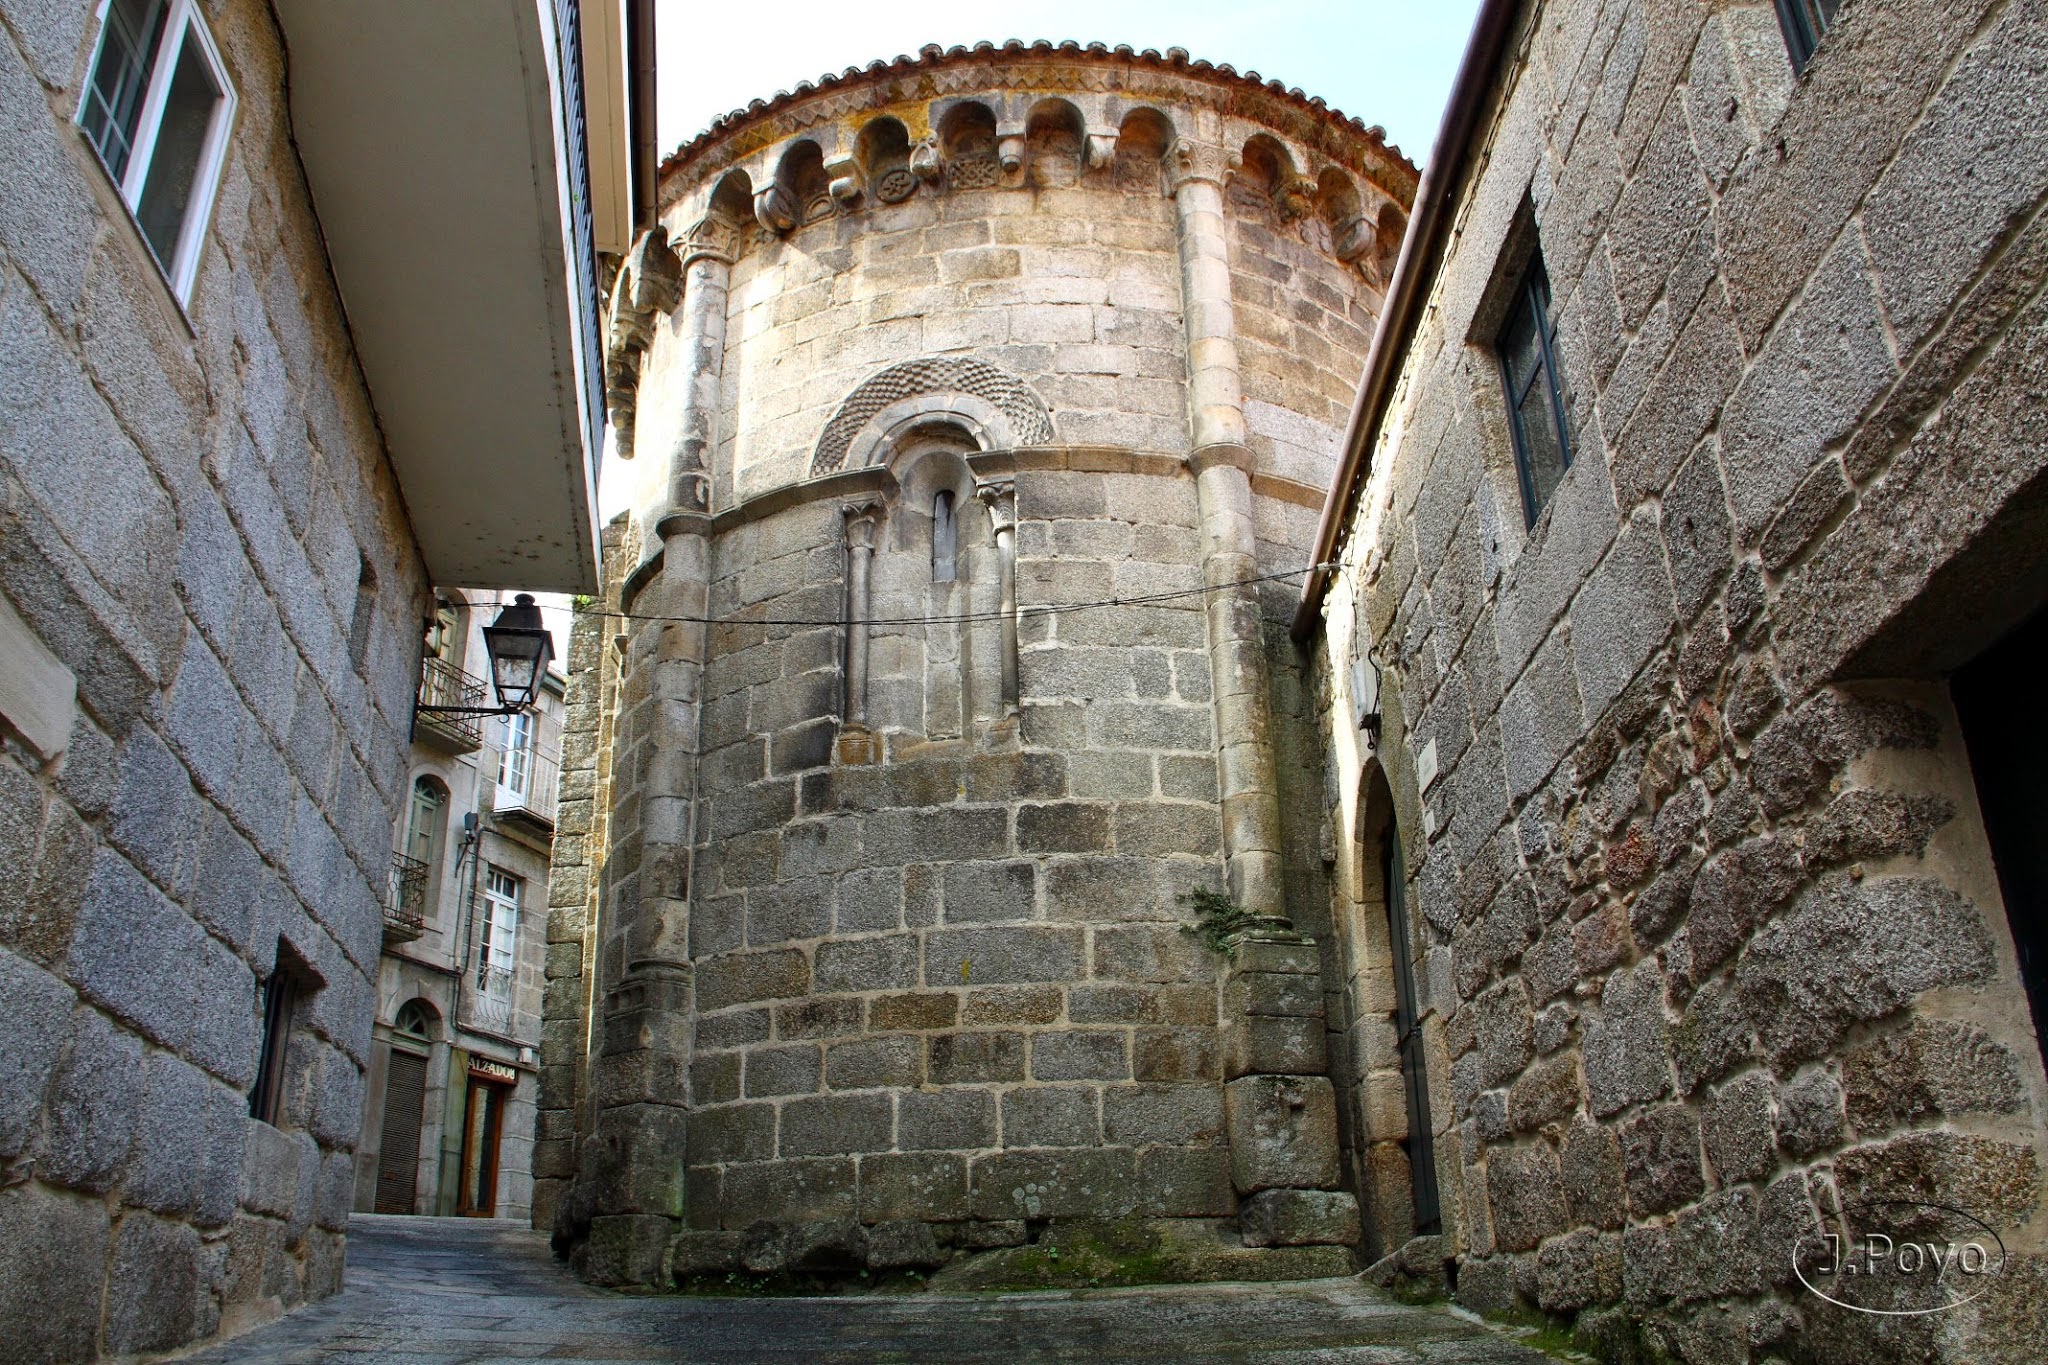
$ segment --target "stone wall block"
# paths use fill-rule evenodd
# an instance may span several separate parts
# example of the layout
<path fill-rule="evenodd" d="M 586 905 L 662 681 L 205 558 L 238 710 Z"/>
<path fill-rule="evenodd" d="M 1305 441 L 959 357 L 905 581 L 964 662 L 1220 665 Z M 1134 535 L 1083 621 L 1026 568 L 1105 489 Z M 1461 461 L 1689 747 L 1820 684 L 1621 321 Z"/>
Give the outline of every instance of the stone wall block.
<path fill-rule="evenodd" d="M 1330 1082 L 1322 1076 L 1250 1076 L 1228 1082 L 1224 1087 L 1234 1183 L 1244 1193 L 1273 1188 L 1333 1189 L 1339 1181 L 1335 1095 Z"/>
<path fill-rule="evenodd" d="M 1267 1016 L 1233 1014 L 1222 1030 L 1222 1059 L 1226 1079 L 1257 1074 L 1322 1075 L 1328 1068 L 1327 1031 L 1321 1012 L 1311 1016 Z"/>
<path fill-rule="evenodd" d="M 1649 1110 L 1623 1124 L 1620 1131 L 1630 1206 L 1638 1218 L 1668 1211 L 1698 1198 L 1704 1188 L 1698 1115 L 1684 1105 L 1671 1104 Z"/>
<path fill-rule="evenodd" d="M 1566 1210 L 1556 1154 L 1547 1141 L 1539 1140 L 1489 1150 L 1486 1165 L 1486 1189 L 1494 1242 L 1500 1250 L 1514 1252 L 1535 1250 L 1544 1239 L 1565 1229 Z"/>
<path fill-rule="evenodd" d="M 909 1153 L 893 1155 L 868 1155 L 860 1159 L 858 1205 L 861 1221 L 872 1224 L 913 1217 L 935 1221 L 948 1221 L 966 1217 L 968 1210 L 968 1162 L 964 1156 L 944 1153 Z"/>
<path fill-rule="evenodd" d="M 991 1220 L 1009 1218 L 1115 1218 L 1130 1215 L 1137 1198 L 1134 1155 L 1123 1148 L 1065 1151 L 1015 1151 L 973 1158 L 971 1166 L 971 1210 L 976 1218 Z"/>
<path fill-rule="evenodd" d="M 1246 1246 L 1357 1245 L 1361 1234 L 1358 1205 L 1355 1197 L 1346 1191 L 1290 1190 L 1266 1190 L 1245 1199 L 1239 1217 Z"/>

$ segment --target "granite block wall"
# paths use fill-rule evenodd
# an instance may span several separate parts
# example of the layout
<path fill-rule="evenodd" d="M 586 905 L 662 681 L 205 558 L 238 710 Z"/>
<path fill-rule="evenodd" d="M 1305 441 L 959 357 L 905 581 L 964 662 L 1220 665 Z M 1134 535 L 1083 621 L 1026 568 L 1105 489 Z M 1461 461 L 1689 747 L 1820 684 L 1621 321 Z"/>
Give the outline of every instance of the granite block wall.
<path fill-rule="evenodd" d="M 1332 837 L 1346 868 L 1337 905 L 1360 928 L 1343 948 L 1361 986 L 1394 953 L 1410 959 L 1421 988 L 1437 1174 L 1458 1299 L 1481 1309 L 1556 1313 L 1612 1359 L 1649 1348 L 1684 1360 L 2027 1360 L 2040 1355 L 2043 1065 L 1945 674 L 2030 610 L 2040 542 L 2012 529 L 2034 515 L 2042 458 L 2021 393 L 2034 386 L 2038 215 L 2048 183 L 2026 99 L 2042 18 L 2031 6 L 1849 5 L 1796 79 L 1769 4 L 1629 3 L 1528 6 L 1478 135 L 1487 153 L 1454 192 L 1452 235 L 1378 446 L 1326 610 L 1319 698 L 1329 717 Z M 1856 1207 L 1897 1197 L 1955 1203 L 1998 1227 L 2012 1259 L 1975 1302 L 1946 1313 L 1891 1318 L 1833 1307 L 1799 1282 L 1794 1248 L 1872 1224 Z M 1539 251 L 1551 284 L 1573 459 L 1557 490 L 1526 524 L 1494 346 L 1505 290 Z M 1373 838 L 1391 820 L 1399 832 L 1415 939 L 1383 946 Z M 1378 747 L 1353 724 L 1351 662 L 1369 643 L 1384 666 Z M 1369 1078 L 1385 1005 L 1360 988 L 1350 1002 L 1351 1074 Z M 1359 1148 L 1402 1120 L 1358 1115 Z"/>
<path fill-rule="evenodd" d="M 181 308 L 72 118 L 97 32 L 91 5 L 7 4 L 0 33 L 0 110 L 9 162 L 0 250 L 0 600 L 10 651 L 38 649 L 73 687 L 63 727 L 34 735 L 0 724 L 0 1163 L 0 1328 L 10 1355 L 48 1360 L 169 1350 L 338 1288 L 389 853 L 416 670 L 423 573 L 353 355 L 283 114 L 285 56 L 267 8 L 238 2 L 207 6 L 207 18 L 242 102 L 191 300 Z M 268 979 L 284 953 L 304 976 L 277 1126 L 249 1117 Z"/>

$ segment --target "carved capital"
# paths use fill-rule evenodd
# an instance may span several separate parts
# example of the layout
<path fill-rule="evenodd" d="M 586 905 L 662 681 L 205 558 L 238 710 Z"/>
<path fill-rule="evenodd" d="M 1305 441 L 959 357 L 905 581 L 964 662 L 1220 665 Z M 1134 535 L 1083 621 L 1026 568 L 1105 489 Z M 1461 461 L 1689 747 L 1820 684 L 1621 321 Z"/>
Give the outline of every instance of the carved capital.
<path fill-rule="evenodd" d="M 1165 159 L 1169 189 L 1176 193 L 1186 183 L 1200 181 L 1222 187 L 1228 175 L 1241 164 L 1241 154 L 1231 149 L 1213 144 L 1178 139 Z"/>
<path fill-rule="evenodd" d="M 1091 172 L 1113 166 L 1118 135 L 1115 130 L 1105 131 L 1090 131 L 1085 138 L 1085 168 Z"/>
<path fill-rule="evenodd" d="M 851 549 L 872 551 L 882 511 L 881 503 L 874 501 L 842 504 L 841 511 L 847 545 Z"/>
<path fill-rule="evenodd" d="M 995 531 L 1013 530 L 1016 522 L 1015 484 L 1012 478 L 980 480 L 976 486 L 975 495 L 988 509 Z"/>
<path fill-rule="evenodd" d="M 686 229 L 680 243 L 680 264 L 683 269 L 697 259 L 713 259 L 729 264 L 736 258 L 740 244 L 739 226 L 720 215 L 709 215 Z"/>

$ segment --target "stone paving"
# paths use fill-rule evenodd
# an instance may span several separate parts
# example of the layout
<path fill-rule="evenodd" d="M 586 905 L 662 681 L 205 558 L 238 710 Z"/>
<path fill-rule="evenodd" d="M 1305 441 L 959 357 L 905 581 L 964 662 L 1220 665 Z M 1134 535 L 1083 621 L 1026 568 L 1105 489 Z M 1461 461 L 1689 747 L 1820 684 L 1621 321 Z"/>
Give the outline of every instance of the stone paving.
<path fill-rule="evenodd" d="M 209 1362 L 301 1362 L 343 1357 L 418 1363 L 523 1359 L 862 1362 L 911 1361 L 1130 1360 L 1190 1362 L 1437 1362 L 1461 1365 L 1540 1365 L 1549 1358 L 1447 1310 L 1402 1306 L 1351 1278 L 1274 1285 L 1210 1285 L 1052 1293 L 745 1299 L 623 1296 L 586 1288 L 553 1259 L 539 1234 L 497 1222 L 356 1215 L 351 1222 L 346 1289 L 336 1297 L 190 1359 Z"/>

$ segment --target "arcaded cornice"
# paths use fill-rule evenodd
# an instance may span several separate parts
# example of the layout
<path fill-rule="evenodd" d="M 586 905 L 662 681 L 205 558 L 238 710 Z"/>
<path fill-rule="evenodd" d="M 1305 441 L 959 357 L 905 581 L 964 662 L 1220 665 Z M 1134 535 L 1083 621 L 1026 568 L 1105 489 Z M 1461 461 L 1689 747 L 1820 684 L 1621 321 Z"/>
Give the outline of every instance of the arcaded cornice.
<path fill-rule="evenodd" d="M 1262 126 L 1368 179 L 1403 205 L 1412 199 L 1419 176 L 1416 168 L 1382 131 L 1282 83 L 1189 57 L 1184 49 L 1136 51 L 1127 46 L 1012 40 L 1002 44 L 921 48 L 917 54 L 846 69 L 730 112 L 672 153 L 661 163 L 662 202 L 671 203 L 684 189 L 768 147 L 832 121 L 905 104 L 988 92 L 1093 93 L 1121 95 L 1134 102 L 1197 103 Z"/>

